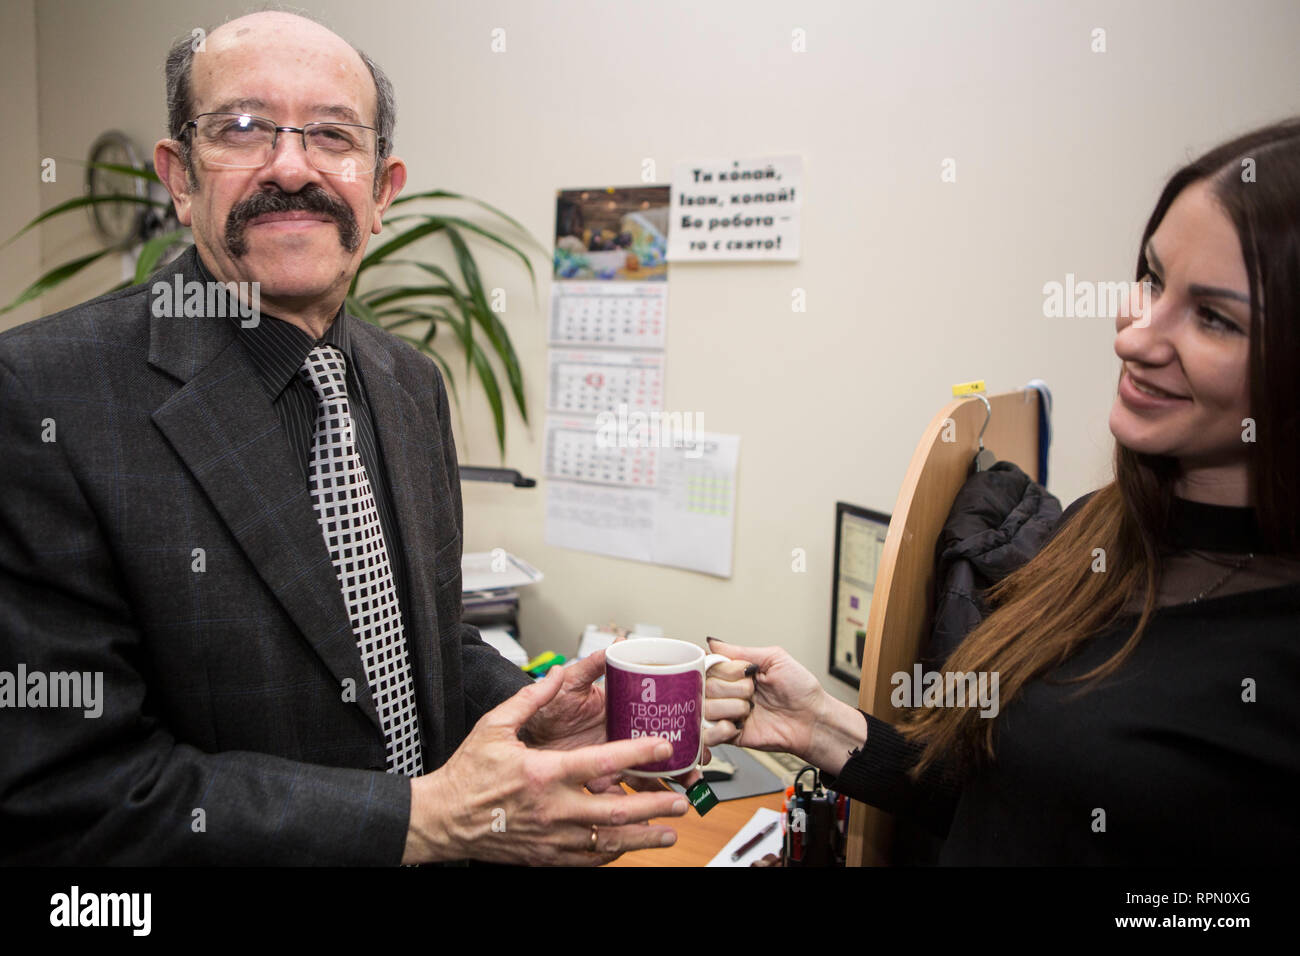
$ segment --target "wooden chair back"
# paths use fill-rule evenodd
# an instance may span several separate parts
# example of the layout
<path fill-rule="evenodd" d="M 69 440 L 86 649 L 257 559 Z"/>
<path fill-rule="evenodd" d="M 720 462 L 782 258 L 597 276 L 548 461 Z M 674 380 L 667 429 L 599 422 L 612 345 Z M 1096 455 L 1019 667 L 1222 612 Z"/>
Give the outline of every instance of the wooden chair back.
<path fill-rule="evenodd" d="M 878 570 L 868 620 L 858 707 L 887 722 L 901 717 L 890 702 L 892 674 L 911 670 L 932 628 L 936 591 L 936 544 L 956 496 L 969 474 L 978 449 L 978 437 L 987 415 L 982 401 L 969 396 L 953 400 L 938 412 L 921 437 L 903 481 L 892 515 Z M 1029 387 L 989 397 L 991 412 L 983 443 L 1000 460 L 1011 461 L 1037 480 L 1039 463 L 1039 392 Z M 889 865 L 893 815 L 854 800 L 850 809 L 847 865 Z"/>

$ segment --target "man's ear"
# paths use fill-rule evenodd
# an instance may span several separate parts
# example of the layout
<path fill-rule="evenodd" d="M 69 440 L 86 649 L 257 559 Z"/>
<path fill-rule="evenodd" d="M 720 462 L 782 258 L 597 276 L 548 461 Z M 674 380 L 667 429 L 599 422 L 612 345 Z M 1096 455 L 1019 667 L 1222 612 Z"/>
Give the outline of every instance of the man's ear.
<path fill-rule="evenodd" d="M 155 145 L 154 156 L 154 166 L 157 174 L 173 199 L 178 219 L 181 225 L 187 227 L 191 225 L 191 196 L 189 179 L 184 166 L 177 141 L 164 138 Z"/>
<path fill-rule="evenodd" d="M 407 175 L 407 169 L 404 162 L 396 157 L 389 157 L 385 162 L 383 170 L 379 174 L 382 178 L 382 183 L 375 207 L 371 233 L 378 235 L 382 230 L 382 219 L 384 213 L 405 186 Z"/>

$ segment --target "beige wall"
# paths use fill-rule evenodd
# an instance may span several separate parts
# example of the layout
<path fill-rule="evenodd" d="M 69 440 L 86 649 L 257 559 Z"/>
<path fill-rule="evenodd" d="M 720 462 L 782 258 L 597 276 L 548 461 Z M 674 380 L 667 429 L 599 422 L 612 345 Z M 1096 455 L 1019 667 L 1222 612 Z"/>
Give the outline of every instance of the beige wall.
<path fill-rule="evenodd" d="M 47 198 L 40 190 L 41 155 L 37 133 L 38 99 L 36 61 L 36 16 L 34 0 L 7 0 L 0 8 L 0 61 L 3 65 L 3 94 L 0 98 L 0 127 L 9 133 L 0 139 L 0 170 L 5 171 L 0 181 L 0 242 L 6 241 L 41 211 Z M 34 230 L 11 244 L 0 249 L 0 307 L 9 303 L 40 274 L 40 233 Z M 33 302 L 0 316 L 0 331 L 39 315 L 39 303 Z"/>
<path fill-rule="evenodd" d="M 657 622 L 672 636 L 783 644 L 821 674 L 827 657 L 833 504 L 839 498 L 889 512 L 918 434 L 957 381 L 982 378 L 999 391 L 1040 376 L 1052 386 L 1057 404 L 1050 487 L 1065 503 L 1108 479 L 1111 439 L 1105 423 L 1118 371 L 1108 321 L 1042 317 L 1042 284 L 1072 274 L 1095 280 L 1130 279 L 1137 238 L 1164 179 L 1188 154 L 1256 124 L 1297 111 L 1294 59 L 1300 36 L 1300 8 L 1289 0 L 1042 3 L 609 2 L 335 2 L 311 4 L 310 10 L 385 65 L 399 98 L 398 151 L 410 164 L 413 188 L 444 187 L 482 197 L 521 218 L 541 238 L 550 234 L 557 187 L 636 183 L 648 157 L 666 182 L 674 160 L 796 152 L 805 156 L 803 256 L 796 264 L 693 265 L 672 270 L 667 389 L 671 409 L 701 413 L 709 429 L 742 435 L 734 577 L 728 580 L 546 547 L 543 541 L 543 492 L 470 484 L 465 489 L 468 550 L 506 547 L 541 566 L 548 578 L 525 597 L 524 622 L 529 649 L 570 651 L 583 624 L 608 620 Z M 247 8 L 235 3 L 45 0 L 36 6 L 40 154 L 81 157 L 97 132 L 117 126 L 150 147 L 164 127 L 161 61 L 170 38 Z M 526 366 L 532 427 L 511 416 L 507 465 L 538 476 L 545 364 L 544 278 L 535 305 L 527 286 L 499 255 L 484 251 L 489 282 L 510 292 L 506 321 Z M 467 404 L 461 461 L 495 463 L 486 403 L 476 396 Z M 47 266 L 91 246 L 88 229 L 64 228 L 42 237 Z M 5 216 L 35 204 L 34 176 L 5 176 Z M 112 265 L 58 304 L 69 304 L 114 281 Z M 38 196 L 42 209 L 81 188 L 73 176 Z M 22 87 L 31 68 L 7 55 L 4 68 Z M 30 3 L 5 10 L 27 37 Z M 791 572 L 791 549 L 807 549 L 808 573 Z M 791 314 L 791 290 L 806 289 L 808 313 Z M 1107 30 L 1107 53 L 1090 53 L 1090 31 Z M 939 181 L 944 157 L 957 159 L 957 183 Z M 490 52 L 490 30 L 506 29 L 506 53 Z M 807 31 L 807 53 L 790 51 L 795 28 Z M 24 46 L 5 30 L 5 53 Z"/>

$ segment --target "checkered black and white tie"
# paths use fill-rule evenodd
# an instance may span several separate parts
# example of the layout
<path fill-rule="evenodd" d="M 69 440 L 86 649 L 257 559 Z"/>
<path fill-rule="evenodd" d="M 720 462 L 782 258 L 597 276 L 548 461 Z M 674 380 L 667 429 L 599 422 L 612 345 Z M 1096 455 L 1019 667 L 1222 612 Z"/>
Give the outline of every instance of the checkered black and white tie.
<path fill-rule="evenodd" d="M 330 345 L 318 345 L 309 353 L 300 371 L 317 392 L 318 410 L 310 457 L 309 477 L 314 509 L 340 584 L 364 666 L 366 676 L 386 739 L 388 772 L 412 776 L 423 774 L 422 755 L 412 678 L 397 593 L 372 485 L 358 451 L 346 385 L 346 358 L 340 350 Z"/>

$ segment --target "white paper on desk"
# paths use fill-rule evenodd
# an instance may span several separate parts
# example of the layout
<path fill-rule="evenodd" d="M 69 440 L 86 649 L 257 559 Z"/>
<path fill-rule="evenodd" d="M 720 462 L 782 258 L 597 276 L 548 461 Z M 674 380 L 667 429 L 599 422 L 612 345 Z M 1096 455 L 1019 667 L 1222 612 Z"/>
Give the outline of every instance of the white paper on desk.
<path fill-rule="evenodd" d="M 772 853 L 781 854 L 783 837 L 781 824 L 782 812 L 767 808 L 759 808 L 747 823 L 706 866 L 747 867 L 767 854 Z M 738 860 L 733 862 L 730 855 L 774 821 L 778 823 L 777 827 L 754 847 Z"/>
<path fill-rule="evenodd" d="M 528 663 L 529 655 L 505 627 L 480 627 L 479 632 L 483 641 L 497 650 L 505 658 L 516 665 L 522 667 Z"/>
<path fill-rule="evenodd" d="M 732 574 L 736 482 L 739 436 L 702 433 L 685 446 L 647 449 L 595 449 L 594 427 L 571 420 L 547 420 L 547 477 L 546 544 L 698 571 L 724 577 Z M 582 430 L 585 426 L 592 432 L 588 443 Z"/>
<path fill-rule="evenodd" d="M 499 548 L 490 552 L 464 553 L 462 557 L 462 591 L 467 592 L 520 587 L 541 581 L 545 575 L 522 559 Z"/>

